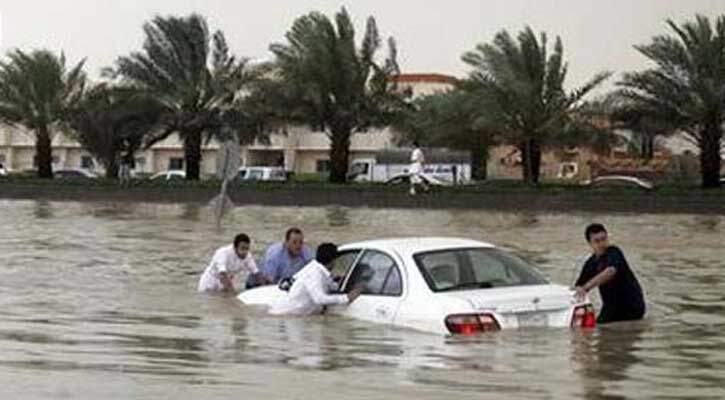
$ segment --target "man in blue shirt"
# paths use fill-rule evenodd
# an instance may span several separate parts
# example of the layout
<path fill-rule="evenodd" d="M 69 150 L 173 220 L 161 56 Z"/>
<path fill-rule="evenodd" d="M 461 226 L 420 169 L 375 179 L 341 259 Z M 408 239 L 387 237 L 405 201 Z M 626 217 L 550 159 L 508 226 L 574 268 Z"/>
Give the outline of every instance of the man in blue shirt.
<path fill-rule="evenodd" d="M 285 235 L 285 241 L 276 243 L 272 245 L 267 249 L 262 266 L 261 271 L 271 283 L 276 284 L 282 280 L 293 276 L 314 258 L 312 252 L 304 243 L 304 236 L 302 232 L 299 228 L 290 228 Z M 251 288 L 257 286 L 256 282 L 249 280 L 247 282 L 247 288 Z"/>

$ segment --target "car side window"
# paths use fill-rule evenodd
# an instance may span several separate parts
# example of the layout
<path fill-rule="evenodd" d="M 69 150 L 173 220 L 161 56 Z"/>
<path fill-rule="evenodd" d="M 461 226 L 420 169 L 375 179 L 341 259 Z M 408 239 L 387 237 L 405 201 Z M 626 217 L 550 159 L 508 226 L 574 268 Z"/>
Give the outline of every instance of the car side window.
<path fill-rule="evenodd" d="M 392 267 L 383 287 L 382 294 L 388 296 L 398 296 L 402 295 L 402 280 L 400 274 L 400 272 L 397 267 Z"/>
<path fill-rule="evenodd" d="M 343 252 L 336 258 L 331 262 L 332 266 L 331 273 L 333 276 L 340 277 L 344 278 L 348 273 L 350 269 L 360 253 L 360 250 L 353 250 L 349 251 Z"/>
<path fill-rule="evenodd" d="M 364 289 L 362 294 L 373 295 L 398 296 L 402 294 L 402 281 L 398 267 L 394 260 L 386 254 L 378 251 L 366 251 L 356 265 L 348 280 L 347 287 L 348 292 L 354 288 L 362 286 Z"/>

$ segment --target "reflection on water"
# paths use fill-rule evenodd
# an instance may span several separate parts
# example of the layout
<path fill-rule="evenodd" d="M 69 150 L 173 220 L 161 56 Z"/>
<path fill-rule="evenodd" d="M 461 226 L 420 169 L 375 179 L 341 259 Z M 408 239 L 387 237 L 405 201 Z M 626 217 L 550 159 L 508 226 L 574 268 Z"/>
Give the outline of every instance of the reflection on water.
<path fill-rule="evenodd" d="M 43 200 L 39 200 L 34 203 L 34 215 L 36 219 L 50 219 L 54 217 L 53 211 L 50 202 Z"/>
<path fill-rule="evenodd" d="M 336 206 L 332 206 L 327 208 L 327 218 L 329 222 L 329 226 L 336 227 L 342 227 L 350 225 L 349 213 L 349 209 L 345 207 Z"/>
<path fill-rule="evenodd" d="M 281 208 L 247 207 L 235 209 L 218 230 L 202 205 L 151 205 L 94 203 L 0 202 L 0 398 L 230 398 L 230 394 L 252 398 L 474 398 L 583 398 L 668 397 L 725 398 L 725 321 L 723 217 L 672 215 L 517 214 L 464 211 L 376 210 L 342 208 Z M 608 225 L 616 242 L 622 246 L 645 287 L 650 313 L 647 321 L 605 327 L 586 333 L 552 330 L 515 331 L 474 338 L 447 338 L 327 316 L 285 319 L 266 316 L 262 310 L 240 306 L 234 298 L 195 294 L 196 279 L 215 249 L 241 230 L 253 235 L 255 253 L 260 256 L 265 246 L 281 238 L 288 225 L 303 227 L 312 245 L 329 240 L 341 243 L 384 236 L 439 235 L 468 237 L 497 243 L 538 264 L 554 282 L 570 284 L 587 250 L 582 238 L 582 227 L 595 220 Z"/>

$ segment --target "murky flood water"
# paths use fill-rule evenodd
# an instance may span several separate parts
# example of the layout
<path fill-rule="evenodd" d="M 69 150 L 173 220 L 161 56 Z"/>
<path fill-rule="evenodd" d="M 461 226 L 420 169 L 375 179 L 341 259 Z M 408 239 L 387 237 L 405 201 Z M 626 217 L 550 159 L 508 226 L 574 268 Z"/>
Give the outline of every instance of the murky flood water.
<path fill-rule="evenodd" d="M 0 201 L 0 399 L 68 398 L 73 399 L 202 399 L 225 398 L 305 399 L 578 398 L 725 398 L 725 217 L 678 215 L 511 214 L 490 212 L 250 207 L 236 209 L 219 232 L 199 206 L 59 203 Z M 650 311 L 647 322 L 605 327 L 586 334 L 557 330 L 504 332 L 473 339 L 453 339 L 332 317 L 318 317 L 306 320 L 273 318 L 237 304 L 236 299 L 195 294 L 196 279 L 216 247 L 227 242 L 238 231 L 246 231 L 256 239 L 256 253 L 281 236 L 288 225 L 300 225 L 312 244 L 329 239 L 340 243 L 383 236 L 446 235 L 488 240 L 513 250 L 535 263 L 555 282 L 570 284 L 587 250 L 582 238 L 584 225 L 595 220 L 609 225 L 614 241 L 623 248 L 646 290 Z"/>

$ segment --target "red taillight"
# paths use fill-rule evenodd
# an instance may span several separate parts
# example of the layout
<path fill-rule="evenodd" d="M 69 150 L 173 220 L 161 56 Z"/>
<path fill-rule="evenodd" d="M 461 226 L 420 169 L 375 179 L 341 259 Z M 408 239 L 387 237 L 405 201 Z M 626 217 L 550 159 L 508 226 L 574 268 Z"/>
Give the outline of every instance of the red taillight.
<path fill-rule="evenodd" d="M 446 318 L 445 321 L 446 326 L 452 334 L 465 335 L 475 335 L 481 333 L 501 330 L 500 326 L 494 317 L 489 314 L 461 314 L 459 315 L 451 315 Z"/>
<path fill-rule="evenodd" d="M 572 319 L 571 326 L 574 328 L 594 328 L 596 325 L 596 317 L 593 305 L 587 305 L 575 308 Z"/>

